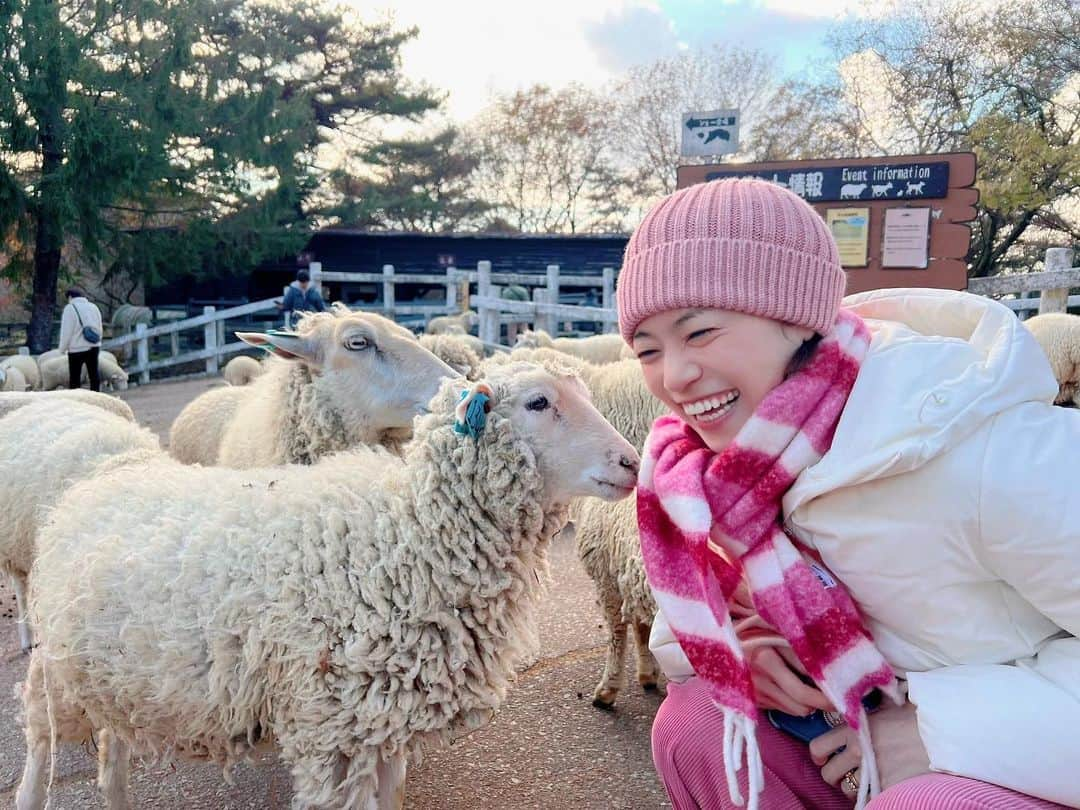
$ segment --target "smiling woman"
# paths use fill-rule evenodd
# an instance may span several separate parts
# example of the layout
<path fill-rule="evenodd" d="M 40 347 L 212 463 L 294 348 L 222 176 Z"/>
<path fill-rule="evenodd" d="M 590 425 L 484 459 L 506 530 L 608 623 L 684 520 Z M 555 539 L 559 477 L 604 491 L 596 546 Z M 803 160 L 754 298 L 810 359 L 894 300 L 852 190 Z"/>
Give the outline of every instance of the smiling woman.
<path fill-rule="evenodd" d="M 635 331 L 632 346 L 639 359 L 650 392 L 693 426 L 712 450 L 719 451 L 728 445 L 754 412 L 766 394 L 784 379 L 798 350 L 814 333 L 808 327 L 791 325 L 747 313 L 695 308 L 680 308 L 658 313 L 645 319 Z"/>
<path fill-rule="evenodd" d="M 1080 597 L 1080 510 L 1074 448 L 1080 444 L 1080 413 L 1051 405 L 1059 389 L 1040 347 L 1006 307 L 978 296 L 933 289 L 878 290 L 842 299 L 846 279 L 830 232 L 820 217 L 793 192 L 757 180 L 722 180 L 691 186 L 664 199 L 646 216 L 629 241 L 617 292 L 621 334 L 638 355 L 649 389 L 673 411 L 655 422 L 644 449 L 637 504 L 642 559 L 658 609 L 650 645 L 673 684 L 654 724 L 654 759 L 675 808 L 740 806 L 797 808 L 1008 807 L 1019 810 L 1080 805 L 1079 783 L 1058 752 L 1080 748 Z M 770 726 L 763 709 L 799 715 L 784 730 L 815 709 L 835 716 L 808 745 L 788 740 Z M 745 586 L 757 612 L 735 623 L 736 594 Z M 893 699 L 871 710 L 863 700 L 877 690 Z M 921 778 L 933 770 L 967 777 Z"/>

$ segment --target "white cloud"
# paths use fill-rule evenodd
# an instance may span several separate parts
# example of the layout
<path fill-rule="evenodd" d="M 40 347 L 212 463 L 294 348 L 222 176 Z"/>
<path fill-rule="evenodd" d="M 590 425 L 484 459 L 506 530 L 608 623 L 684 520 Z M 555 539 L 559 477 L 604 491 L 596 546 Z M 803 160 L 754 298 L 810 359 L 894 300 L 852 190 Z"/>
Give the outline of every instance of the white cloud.
<path fill-rule="evenodd" d="M 504 0 L 463 0 L 454 3 L 443 0 L 394 0 L 392 7 L 348 0 L 365 19 L 390 10 L 399 26 L 418 26 L 420 35 L 401 50 L 405 75 L 449 91 L 447 110 L 452 119 L 469 119 L 485 106 L 492 92 L 508 92 L 541 82 L 557 88 L 573 81 L 596 87 L 615 76 L 609 57 L 596 49 L 587 34 L 591 27 L 628 8 L 643 4 L 626 0 L 545 0 L 533 3 L 509 3 Z"/>

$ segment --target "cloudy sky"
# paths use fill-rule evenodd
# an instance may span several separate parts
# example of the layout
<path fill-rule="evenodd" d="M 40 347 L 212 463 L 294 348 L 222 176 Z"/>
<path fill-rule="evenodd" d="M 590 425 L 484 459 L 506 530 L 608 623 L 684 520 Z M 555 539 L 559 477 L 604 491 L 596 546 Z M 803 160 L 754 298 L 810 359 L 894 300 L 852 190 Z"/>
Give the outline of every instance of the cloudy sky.
<path fill-rule="evenodd" d="M 408 76 L 425 80 L 449 93 L 448 112 L 458 120 L 471 117 L 485 105 L 491 91 L 511 91 L 540 81 L 556 87 L 574 81 L 599 86 L 634 63 L 645 63 L 683 48 L 726 42 L 760 49 L 777 56 L 785 73 L 798 73 L 812 59 L 828 56 L 821 39 L 829 26 L 856 6 L 848 0 L 530 0 L 401 0 L 352 1 L 365 16 L 375 10 L 390 12 L 401 25 L 417 25 L 420 36 L 403 50 L 404 64 Z"/>

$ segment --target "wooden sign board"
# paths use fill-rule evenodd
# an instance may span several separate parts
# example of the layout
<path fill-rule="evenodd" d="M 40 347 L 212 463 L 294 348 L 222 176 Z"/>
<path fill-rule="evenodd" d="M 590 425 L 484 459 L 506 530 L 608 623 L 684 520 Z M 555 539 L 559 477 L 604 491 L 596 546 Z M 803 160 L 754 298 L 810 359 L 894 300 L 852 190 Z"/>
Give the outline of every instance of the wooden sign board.
<path fill-rule="evenodd" d="M 966 224 L 975 218 L 979 191 L 974 188 L 976 161 L 974 153 L 948 153 L 942 154 L 870 158 L 787 161 L 678 167 L 677 188 L 728 177 L 757 177 L 785 186 L 801 196 L 828 222 L 830 209 L 865 208 L 869 211 L 866 267 L 846 267 L 849 293 L 896 287 L 928 287 L 963 290 L 967 285 L 966 257 L 970 246 L 970 226 Z M 883 267 L 886 208 L 929 208 L 930 226 L 924 267 Z M 914 252 L 894 254 L 890 241 L 890 255 L 911 255 L 914 263 Z"/>

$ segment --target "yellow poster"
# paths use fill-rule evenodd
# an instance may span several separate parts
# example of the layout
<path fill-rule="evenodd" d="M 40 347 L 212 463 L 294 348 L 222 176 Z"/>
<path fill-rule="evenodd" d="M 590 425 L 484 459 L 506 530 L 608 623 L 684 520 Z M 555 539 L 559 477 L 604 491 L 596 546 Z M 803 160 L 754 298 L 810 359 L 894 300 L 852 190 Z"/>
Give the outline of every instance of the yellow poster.
<path fill-rule="evenodd" d="M 869 236 L 869 208 L 860 207 L 856 208 L 831 208 L 826 211 L 826 222 L 832 233 L 837 244 L 842 267 L 866 267 Z"/>

